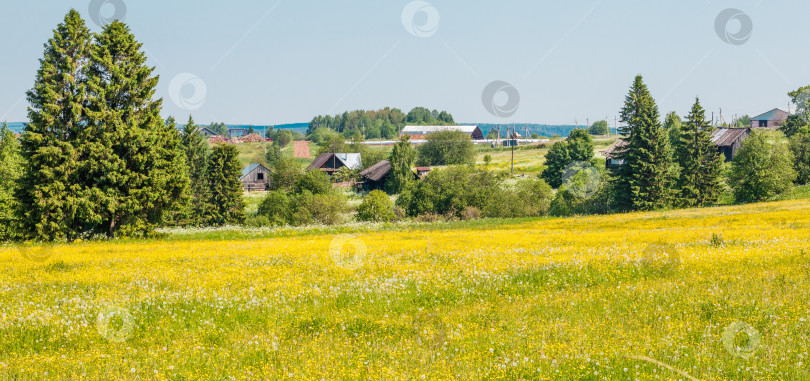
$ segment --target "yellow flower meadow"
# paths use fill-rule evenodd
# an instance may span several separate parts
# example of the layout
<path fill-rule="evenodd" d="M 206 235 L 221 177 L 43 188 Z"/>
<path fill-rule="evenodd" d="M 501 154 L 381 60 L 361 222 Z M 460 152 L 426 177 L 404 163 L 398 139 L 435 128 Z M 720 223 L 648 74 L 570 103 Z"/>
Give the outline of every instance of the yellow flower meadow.
<path fill-rule="evenodd" d="M 176 233 L 163 241 L 85 242 L 49 247 L 0 247 L 0 379 L 157 379 L 395 379 L 780 380 L 810 380 L 808 349 L 810 342 L 810 201 L 803 200 L 741 206 L 577 218 L 414 225 L 379 225 L 327 230 L 243 231 L 219 240 Z"/>

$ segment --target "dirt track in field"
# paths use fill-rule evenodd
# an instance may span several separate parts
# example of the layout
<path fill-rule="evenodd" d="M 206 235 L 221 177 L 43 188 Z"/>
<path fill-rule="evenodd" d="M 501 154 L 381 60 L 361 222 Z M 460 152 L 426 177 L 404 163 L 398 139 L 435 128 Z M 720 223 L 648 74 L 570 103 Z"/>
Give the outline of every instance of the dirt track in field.
<path fill-rule="evenodd" d="M 311 154 L 309 145 L 310 141 L 294 141 L 294 158 L 311 158 Z"/>

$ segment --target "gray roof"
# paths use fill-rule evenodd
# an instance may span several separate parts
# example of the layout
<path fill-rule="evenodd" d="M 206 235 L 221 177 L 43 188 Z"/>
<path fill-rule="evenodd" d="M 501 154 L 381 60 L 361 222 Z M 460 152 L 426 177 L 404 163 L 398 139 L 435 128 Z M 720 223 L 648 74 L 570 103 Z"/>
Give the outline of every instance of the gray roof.
<path fill-rule="evenodd" d="M 738 141 L 746 139 L 750 133 L 750 128 L 717 128 L 712 134 L 711 139 L 712 143 L 720 147 L 731 146 Z"/>
<path fill-rule="evenodd" d="M 255 170 L 260 167 L 265 167 L 261 164 L 257 163 L 253 163 L 244 168 L 242 172 L 242 177 L 241 175 L 240 180 L 244 179 L 248 175 Z"/>

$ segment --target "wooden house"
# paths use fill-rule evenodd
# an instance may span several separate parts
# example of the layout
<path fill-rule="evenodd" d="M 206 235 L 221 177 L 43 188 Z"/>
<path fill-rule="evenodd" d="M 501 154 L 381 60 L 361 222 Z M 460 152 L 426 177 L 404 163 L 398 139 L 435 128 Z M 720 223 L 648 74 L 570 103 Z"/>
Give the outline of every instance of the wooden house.
<path fill-rule="evenodd" d="M 751 132 L 751 128 L 716 128 L 712 134 L 712 142 L 718 147 L 718 152 L 724 156 L 726 162 L 730 162 L 741 147 L 743 143 L 749 136 Z"/>
<path fill-rule="evenodd" d="M 789 113 L 777 108 L 757 116 L 751 118 L 751 128 L 764 128 L 775 129 L 781 127 L 783 123 L 788 119 Z"/>
<path fill-rule="evenodd" d="M 357 185 L 363 190 L 369 191 L 374 190 L 383 189 L 384 186 L 390 175 L 392 168 L 391 164 L 388 160 L 384 160 L 359 173 L 361 180 Z"/>
<path fill-rule="evenodd" d="M 625 152 L 625 148 L 628 144 L 628 142 L 622 139 L 617 139 L 614 143 L 605 150 L 601 151 L 604 155 L 606 159 L 606 168 L 610 169 L 618 167 L 624 164 L 624 159 L 618 157 Z"/>
<path fill-rule="evenodd" d="M 361 154 L 357 153 L 325 153 L 318 156 L 306 169 L 309 170 L 322 170 L 330 175 L 345 167 L 354 170 L 358 170 L 362 168 L 362 163 Z"/>
<path fill-rule="evenodd" d="M 431 168 L 429 167 L 417 167 L 416 170 L 416 178 L 420 180 L 424 178 L 431 170 Z"/>
<path fill-rule="evenodd" d="M 219 134 L 208 127 L 200 127 L 199 130 L 206 138 L 209 138 L 215 136 L 219 136 Z"/>
<path fill-rule="evenodd" d="M 240 178 L 240 182 L 242 182 L 243 189 L 249 192 L 256 191 L 266 191 L 269 185 L 269 178 L 270 170 L 261 164 L 254 163 L 249 165 L 242 171 L 242 175 Z"/>

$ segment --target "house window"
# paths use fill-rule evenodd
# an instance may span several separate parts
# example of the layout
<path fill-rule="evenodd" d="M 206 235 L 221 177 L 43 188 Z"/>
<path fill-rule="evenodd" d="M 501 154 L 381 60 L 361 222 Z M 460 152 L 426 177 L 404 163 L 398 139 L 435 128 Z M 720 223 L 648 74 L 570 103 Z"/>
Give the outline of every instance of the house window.
<path fill-rule="evenodd" d="M 264 173 L 258 173 L 257 175 L 257 179 L 260 180 L 264 180 Z"/>
<path fill-rule="evenodd" d="M 766 120 L 760 120 L 759 123 L 759 127 L 768 127 L 768 121 Z"/>

